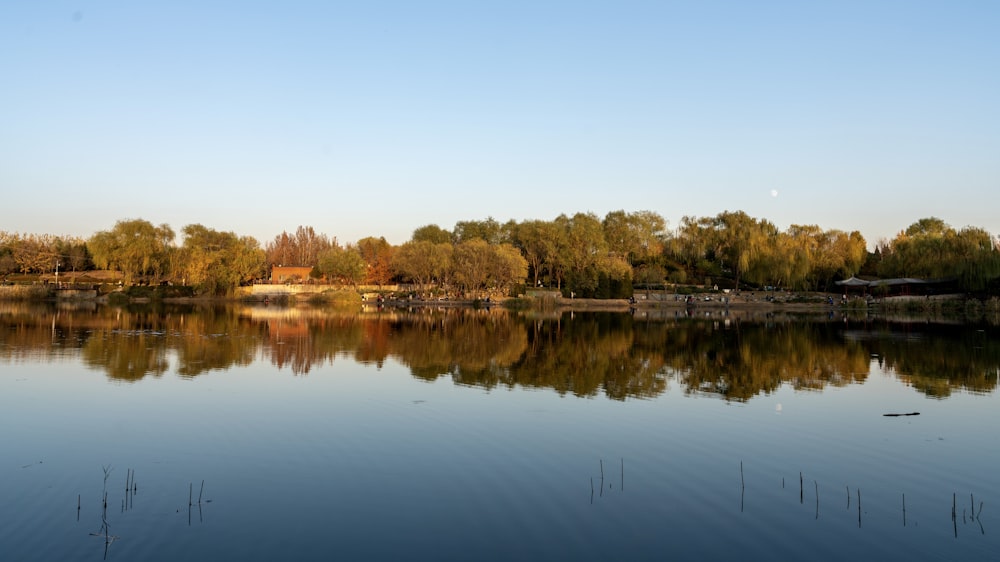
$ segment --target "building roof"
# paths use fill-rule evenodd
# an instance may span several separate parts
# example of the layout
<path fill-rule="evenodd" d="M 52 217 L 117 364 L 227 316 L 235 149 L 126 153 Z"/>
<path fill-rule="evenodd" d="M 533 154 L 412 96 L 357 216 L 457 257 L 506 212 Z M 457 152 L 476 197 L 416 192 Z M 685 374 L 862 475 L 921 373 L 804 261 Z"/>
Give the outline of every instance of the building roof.
<path fill-rule="evenodd" d="M 954 278 L 925 279 L 911 278 L 899 278 L 881 279 L 870 281 L 866 281 L 852 276 L 851 278 L 835 282 L 836 285 L 853 287 L 862 286 L 874 287 L 885 286 L 912 285 L 918 285 L 939 284 L 954 281 Z"/>

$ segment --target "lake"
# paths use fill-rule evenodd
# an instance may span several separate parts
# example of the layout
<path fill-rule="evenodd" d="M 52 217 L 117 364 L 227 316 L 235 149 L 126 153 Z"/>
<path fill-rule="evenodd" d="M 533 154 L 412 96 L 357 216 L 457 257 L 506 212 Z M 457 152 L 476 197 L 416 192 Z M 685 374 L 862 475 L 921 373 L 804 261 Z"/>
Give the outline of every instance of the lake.
<path fill-rule="evenodd" d="M 0 303 L 0 539 L 6 560 L 604 560 L 803 559 L 836 560 L 991 559 L 1000 548 L 1000 404 L 997 397 L 1000 329 L 991 325 L 843 316 L 838 312 L 802 316 L 748 311 L 642 311 L 635 314 L 448 309 L 339 311 L 278 306 L 130 306 Z"/>

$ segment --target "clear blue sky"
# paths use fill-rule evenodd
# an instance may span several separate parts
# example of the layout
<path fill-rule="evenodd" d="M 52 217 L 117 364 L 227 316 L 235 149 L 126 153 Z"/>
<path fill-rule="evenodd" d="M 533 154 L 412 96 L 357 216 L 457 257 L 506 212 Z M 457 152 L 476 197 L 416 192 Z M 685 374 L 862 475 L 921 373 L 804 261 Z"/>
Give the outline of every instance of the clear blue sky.
<path fill-rule="evenodd" d="M 871 244 L 924 217 L 937 216 L 958 229 L 971 224 L 1000 235 L 1000 1 L 804 1 L 398 1 L 51 1 L 0 2 L 0 230 L 88 237 L 124 218 L 141 218 L 179 230 L 190 223 L 255 236 L 262 244 L 303 224 L 348 243 L 372 234 L 402 244 L 418 226 L 434 223 L 450 230 L 459 219 L 552 219 L 561 213 L 651 210 L 662 214 L 673 229 L 684 215 L 713 216 L 724 210 L 741 210 L 785 228 L 794 223 L 860 231 Z"/>

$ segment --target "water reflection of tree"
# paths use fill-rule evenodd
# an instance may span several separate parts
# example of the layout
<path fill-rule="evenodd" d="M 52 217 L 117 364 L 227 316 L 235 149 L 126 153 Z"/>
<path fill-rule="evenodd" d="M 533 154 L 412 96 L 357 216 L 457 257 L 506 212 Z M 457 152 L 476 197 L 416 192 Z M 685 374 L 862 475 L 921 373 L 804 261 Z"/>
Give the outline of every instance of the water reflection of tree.
<path fill-rule="evenodd" d="M 341 355 L 362 363 L 382 366 L 387 358 L 392 357 L 410 368 L 413 375 L 426 380 L 433 380 L 442 375 L 450 375 L 459 383 L 464 376 L 469 379 L 466 384 L 491 385 L 489 371 L 507 366 L 519 356 L 524 345 L 523 328 L 519 333 L 516 325 L 504 312 L 458 309 L 442 309 L 400 314 L 392 311 L 367 315 L 324 313 L 265 317 L 265 353 L 278 368 L 290 367 L 294 374 L 308 374 L 315 366 L 332 363 Z"/>
<path fill-rule="evenodd" d="M 562 394 L 569 393 L 579 396 L 593 396 L 602 391 L 609 397 L 616 399 L 656 396 L 664 391 L 666 382 L 661 372 L 662 357 L 655 353 L 647 353 L 633 345 L 632 319 L 629 315 L 605 314 L 566 316 L 558 320 L 530 322 L 528 332 L 528 347 L 522 360 L 512 369 L 510 383 L 528 387 L 551 388 Z"/>
<path fill-rule="evenodd" d="M 294 374 L 308 374 L 314 366 L 330 363 L 340 354 L 351 356 L 364 350 L 365 362 L 373 361 L 380 364 L 381 360 L 372 355 L 372 349 L 365 346 L 366 338 L 363 324 L 351 315 L 318 315 L 306 317 L 278 318 L 270 318 L 266 320 L 266 355 L 269 355 L 271 363 L 279 368 L 289 367 Z"/>
<path fill-rule="evenodd" d="M 0 302 L 0 359 L 9 360 L 18 360 L 43 357 L 49 357 L 72 352 L 79 349 L 91 336 L 90 330 L 92 309 L 83 309 L 77 310 L 53 306 L 46 303 L 22 302 Z"/>
<path fill-rule="evenodd" d="M 85 363 L 92 368 L 104 370 L 110 378 L 125 381 L 137 381 L 148 375 L 158 376 L 168 371 L 169 361 L 166 356 L 166 349 L 162 341 L 162 336 L 140 331 L 124 331 L 116 330 L 89 339 L 82 351 L 82 356 Z"/>
<path fill-rule="evenodd" d="M 894 372 L 907 384 L 930 397 L 939 398 L 949 397 L 954 390 L 984 393 L 995 391 L 1000 373 L 1000 350 L 994 329 L 971 330 L 964 326 L 939 326 L 933 330 L 923 325 L 903 325 L 891 330 L 885 327 L 871 331 L 873 353 L 878 353 L 883 363 L 883 367 Z"/>
<path fill-rule="evenodd" d="M 930 396 L 945 397 L 957 389 L 988 393 L 996 389 L 1000 352 L 995 332 L 962 326 L 811 320 L 688 319 L 640 320 L 620 313 L 566 314 L 543 319 L 520 317 L 501 310 L 427 309 L 356 314 L 297 308 L 139 306 L 120 309 L 98 306 L 75 311 L 53 306 L 0 307 L 0 361 L 79 353 L 84 363 L 116 380 L 131 381 L 172 371 L 187 378 L 264 359 L 295 374 L 308 374 L 317 367 L 344 358 L 381 367 L 389 358 L 407 367 L 415 378 L 431 381 L 447 375 L 454 383 L 485 388 L 540 388 L 585 397 L 602 394 L 613 399 L 653 397 L 663 393 L 672 379 L 687 393 L 707 394 L 742 402 L 786 384 L 804 391 L 865 381 L 873 357 L 907 384 Z"/>
<path fill-rule="evenodd" d="M 137 381 L 148 375 L 158 376 L 168 371 L 170 366 L 165 341 L 166 332 L 170 317 L 150 309 L 115 309 L 113 314 L 106 308 L 99 319 L 98 328 L 94 329 L 81 351 L 84 363 L 94 369 L 104 370 L 110 378 L 125 381 Z"/>
<path fill-rule="evenodd" d="M 264 327 L 238 314 L 234 309 L 227 307 L 213 307 L 199 310 L 197 314 L 188 313 L 179 318 L 186 325 L 177 326 L 178 317 L 170 316 L 167 345 L 176 351 L 178 364 L 177 371 L 180 376 L 193 377 L 214 370 L 225 370 L 235 366 L 244 366 L 252 363 L 262 340 Z"/>
<path fill-rule="evenodd" d="M 728 324 L 716 322 L 689 323 L 682 329 L 671 330 L 663 347 L 668 355 L 667 362 L 682 382 L 687 393 L 708 393 L 721 395 L 727 399 L 745 401 L 758 394 L 772 392 L 783 384 L 788 384 L 799 390 L 821 389 L 828 385 L 840 386 L 865 380 L 869 370 L 869 354 L 858 342 L 844 342 L 835 334 L 836 324 L 797 321 L 757 323 L 735 322 Z"/>
<path fill-rule="evenodd" d="M 507 383 L 507 372 L 511 364 L 522 355 L 526 346 L 526 336 L 522 325 L 502 311 L 465 311 L 453 310 L 398 318 L 392 322 L 393 336 L 389 344 L 389 351 L 402 363 L 408 366 L 414 376 L 426 380 L 434 380 L 443 375 L 450 375 L 456 383 L 491 388 Z"/>
<path fill-rule="evenodd" d="M 112 379 L 135 381 L 147 375 L 161 375 L 170 369 L 169 355 L 172 350 L 176 355 L 176 373 L 184 377 L 191 377 L 213 370 L 223 370 L 235 365 L 246 365 L 250 363 L 258 346 L 257 338 L 252 337 L 256 327 L 248 322 L 241 322 L 231 309 L 220 307 L 161 309 L 154 307 L 134 307 L 116 310 L 113 315 L 114 327 L 99 330 L 90 337 L 81 352 L 87 365 L 105 370 Z"/>

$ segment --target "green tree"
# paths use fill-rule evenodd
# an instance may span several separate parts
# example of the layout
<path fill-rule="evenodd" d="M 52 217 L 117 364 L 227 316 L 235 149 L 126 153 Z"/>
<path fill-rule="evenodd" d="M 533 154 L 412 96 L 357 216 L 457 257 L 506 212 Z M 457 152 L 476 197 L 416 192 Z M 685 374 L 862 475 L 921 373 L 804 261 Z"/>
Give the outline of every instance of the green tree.
<path fill-rule="evenodd" d="M 479 239 L 483 240 L 492 245 L 511 242 L 513 238 L 513 231 L 516 226 L 512 221 L 502 225 L 491 216 L 485 220 L 479 221 L 461 221 L 456 224 L 452 232 L 453 242 L 458 243 Z"/>
<path fill-rule="evenodd" d="M 746 281 L 758 285 L 769 285 L 778 286 L 786 283 L 783 279 L 787 279 L 793 264 L 789 256 L 780 254 L 784 236 L 770 221 L 762 220 L 757 224 L 760 231 L 759 247 L 755 257 L 750 263 L 748 268 L 744 273 Z"/>
<path fill-rule="evenodd" d="M 923 218 L 912 224 L 906 229 L 905 234 L 908 237 L 923 237 L 931 239 L 940 239 L 955 231 L 941 219 L 936 217 L 929 217 Z"/>
<path fill-rule="evenodd" d="M 514 243 L 522 253 L 527 262 L 532 278 L 532 286 L 539 286 L 539 281 L 545 271 L 552 273 L 552 267 L 557 258 L 559 239 L 562 233 L 561 229 L 552 221 L 533 220 L 520 223 L 516 228 L 514 234 Z"/>
<path fill-rule="evenodd" d="M 438 226 L 433 224 L 429 224 L 415 229 L 410 239 L 415 242 L 425 241 L 435 244 L 451 243 L 452 239 L 452 235 L 449 231 L 445 230 Z"/>
<path fill-rule="evenodd" d="M 55 246 L 56 250 L 59 255 L 65 269 L 69 271 L 79 271 L 89 269 L 93 265 L 86 244 L 85 240 L 77 238 L 60 238 L 55 241 Z"/>
<path fill-rule="evenodd" d="M 606 299 L 615 298 L 627 298 L 633 295 L 633 267 L 622 258 L 614 255 L 608 255 L 597 263 L 598 277 L 598 285 L 593 297 Z"/>
<path fill-rule="evenodd" d="M 721 259 L 724 267 L 728 267 L 732 271 L 736 288 L 739 289 L 741 277 L 745 272 L 753 268 L 755 262 L 765 247 L 766 241 L 765 229 L 760 222 L 741 211 L 732 212 L 724 211 L 715 217 L 713 222 L 717 254 Z"/>
<path fill-rule="evenodd" d="M 663 283 L 667 277 L 667 272 L 664 267 L 656 264 L 645 264 L 635 268 L 634 279 L 637 284 L 642 284 L 647 286 L 652 285 L 659 285 Z"/>
<path fill-rule="evenodd" d="M 237 278 L 240 284 L 247 284 L 265 276 L 266 270 L 266 254 L 256 239 L 250 236 L 240 236 L 237 241 L 234 248 L 234 255 L 231 266 L 235 270 Z"/>
<path fill-rule="evenodd" d="M 143 275 L 157 278 L 164 274 L 168 265 L 172 242 L 175 236 L 173 230 L 166 224 L 155 226 L 149 222 L 141 219 L 118 221 L 111 230 L 95 233 L 87 243 L 97 267 L 121 271 L 125 284 L 132 284 Z"/>
<path fill-rule="evenodd" d="M 803 243 L 807 240 L 796 237 L 790 232 L 796 228 L 794 224 L 789 231 L 776 233 L 771 242 L 762 253 L 757 261 L 757 265 L 752 272 L 753 280 L 760 284 L 799 290 L 806 289 L 810 271 L 810 262 L 808 247 Z"/>
<path fill-rule="evenodd" d="M 190 224 L 181 229 L 184 239 L 179 258 L 179 272 L 186 283 L 195 287 L 199 292 L 218 295 L 229 294 L 238 286 L 249 282 L 262 276 L 264 270 L 265 254 L 255 239 L 248 237 L 238 237 L 234 232 L 222 232 L 197 224 Z"/>
<path fill-rule="evenodd" d="M 555 221 L 562 233 L 557 242 L 557 257 L 555 268 L 557 272 L 565 272 L 567 283 L 567 289 L 582 296 L 592 295 L 597 288 L 600 274 L 599 264 L 606 259 L 608 252 L 601 221 L 592 213 L 577 213 L 572 218 L 562 214 Z"/>
<path fill-rule="evenodd" d="M 1000 249 L 995 239 L 986 231 L 977 227 L 966 227 L 956 233 L 952 245 L 952 251 L 957 263 L 956 272 L 961 286 L 969 291 L 980 291 L 1000 279 Z"/>
<path fill-rule="evenodd" d="M 455 245 L 452 263 L 452 276 L 456 283 L 466 292 L 472 292 L 478 294 L 487 287 L 487 283 L 490 277 L 491 267 L 494 256 L 492 248 L 486 240 L 476 238 Z"/>
<path fill-rule="evenodd" d="M 442 282 L 450 267 L 453 250 L 451 243 L 435 243 L 425 240 L 407 242 L 400 246 L 393 255 L 392 262 L 393 269 L 397 274 L 418 284 L 422 290 L 435 281 Z"/>
<path fill-rule="evenodd" d="M 692 216 L 684 216 L 674 236 L 667 241 L 668 253 L 683 266 L 693 279 L 705 275 L 718 275 L 721 271 L 720 261 L 717 256 L 717 235 L 714 219 L 707 217 L 700 218 Z"/>
<path fill-rule="evenodd" d="M 939 219 L 931 217 L 918 221 L 899 234 L 882 249 L 878 272 L 883 277 L 955 278 L 963 290 L 972 291 L 982 290 L 992 281 L 1000 277 L 1000 257 L 995 240 L 985 230 L 975 227 L 967 227 L 958 232 Z"/>
<path fill-rule="evenodd" d="M 492 247 L 493 253 L 491 264 L 490 278 L 493 285 L 503 293 L 509 293 L 509 289 L 514 285 L 523 282 L 528 272 L 528 263 L 517 248 L 510 244 L 503 243 Z"/>
<path fill-rule="evenodd" d="M 650 211 L 643 211 L 627 213 L 623 210 L 609 212 L 605 217 L 602 224 L 609 251 L 633 265 L 661 255 L 663 250 L 665 237 L 666 221 L 657 213 Z"/>
<path fill-rule="evenodd" d="M 354 246 L 340 247 L 336 245 L 320 253 L 318 267 L 319 271 L 329 279 L 344 284 L 356 286 L 365 279 L 367 266 L 358 248 Z"/>

